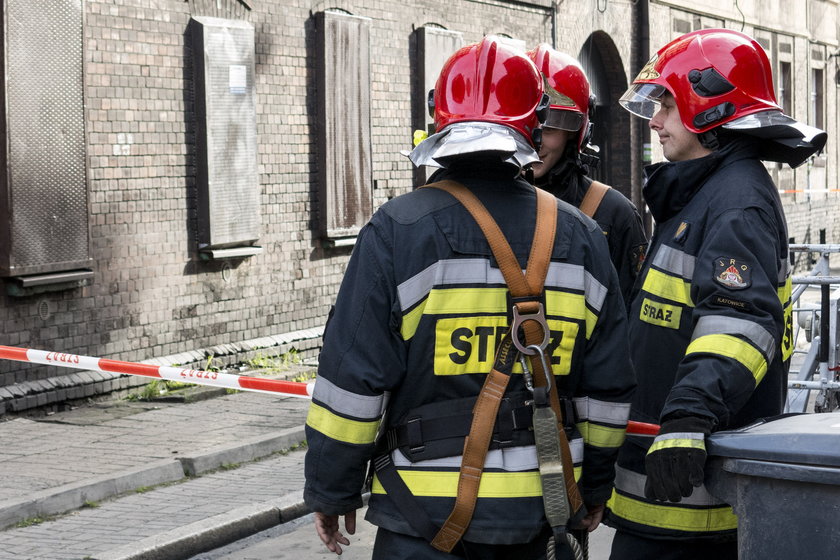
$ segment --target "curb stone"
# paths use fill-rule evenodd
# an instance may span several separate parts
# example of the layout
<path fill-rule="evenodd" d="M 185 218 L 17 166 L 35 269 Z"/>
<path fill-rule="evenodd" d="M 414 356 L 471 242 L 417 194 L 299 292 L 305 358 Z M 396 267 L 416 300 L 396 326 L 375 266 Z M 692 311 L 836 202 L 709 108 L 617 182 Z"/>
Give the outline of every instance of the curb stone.
<path fill-rule="evenodd" d="M 303 503 L 302 491 L 283 496 L 279 499 L 241 507 L 222 514 L 163 533 L 96 555 L 94 560 L 181 560 L 228 544 L 308 514 L 309 510 Z"/>
<path fill-rule="evenodd" d="M 0 501 L 0 531 L 28 519 L 66 513 L 80 508 L 90 501 L 97 502 L 143 487 L 178 481 L 230 464 L 249 462 L 288 448 L 305 440 L 303 425 L 269 435 L 257 436 L 240 441 L 235 445 L 218 446 L 189 456 L 162 460 L 110 474 L 35 492 L 23 498 Z"/>

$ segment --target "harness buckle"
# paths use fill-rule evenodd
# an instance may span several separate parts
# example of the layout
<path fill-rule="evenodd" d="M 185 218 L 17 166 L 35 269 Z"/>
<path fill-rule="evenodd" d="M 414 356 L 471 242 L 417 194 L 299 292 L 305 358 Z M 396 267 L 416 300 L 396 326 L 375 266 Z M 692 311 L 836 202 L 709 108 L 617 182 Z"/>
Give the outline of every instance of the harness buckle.
<path fill-rule="evenodd" d="M 374 459 L 374 471 L 378 472 L 389 466 L 391 462 L 390 452 L 388 452 L 375 458 Z"/>
<path fill-rule="evenodd" d="M 513 434 L 516 424 L 516 419 L 514 415 L 514 408 L 510 398 L 505 397 L 501 399 L 498 411 L 493 434 L 492 442 L 502 448 L 511 446 L 513 442 Z"/>
<path fill-rule="evenodd" d="M 537 302 L 538 310 L 534 313 L 521 313 L 516 305 L 513 306 L 512 311 L 513 320 L 511 328 L 511 334 L 514 345 L 521 353 L 529 355 L 536 355 L 535 351 L 530 349 L 533 347 L 539 348 L 540 353 L 548 346 L 550 339 L 550 332 L 545 315 L 543 303 Z M 543 333 L 543 340 L 538 344 L 533 344 L 526 347 L 520 342 L 519 331 L 523 324 L 528 321 L 533 321 L 539 324 Z"/>
<path fill-rule="evenodd" d="M 415 417 L 408 420 L 405 424 L 410 453 L 422 453 L 425 449 L 422 427 L 422 417 Z"/>
<path fill-rule="evenodd" d="M 388 453 L 389 452 L 398 447 L 398 439 L 396 429 L 390 429 L 385 433 L 386 439 L 386 443 Z"/>
<path fill-rule="evenodd" d="M 540 359 L 543 371 L 546 381 L 546 391 L 550 391 L 552 382 L 552 378 L 548 362 L 542 347 L 533 343 L 532 345 L 527 346 L 526 350 L 532 350 L 532 352 L 526 352 L 529 356 L 538 355 Z"/>

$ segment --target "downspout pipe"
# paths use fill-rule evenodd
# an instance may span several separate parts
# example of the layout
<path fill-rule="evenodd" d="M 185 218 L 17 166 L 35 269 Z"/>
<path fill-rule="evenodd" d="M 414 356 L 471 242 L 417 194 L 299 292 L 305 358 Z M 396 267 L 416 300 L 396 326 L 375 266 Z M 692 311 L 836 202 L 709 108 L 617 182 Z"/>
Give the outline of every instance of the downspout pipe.
<path fill-rule="evenodd" d="M 650 131 L 645 120 L 637 118 L 631 118 L 631 199 L 641 213 L 646 231 L 650 236 L 651 230 L 651 216 L 646 210 L 644 201 L 642 197 L 642 185 L 643 167 L 650 161 L 645 161 L 651 151 L 645 149 L 646 145 L 650 146 Z M 650 48 L 649 25 L 649 0 L 636 0 L 633 6 L 633 32 L 631 38 L 631 79 L 633 79 L 644 66 L 649 58 Z"/>

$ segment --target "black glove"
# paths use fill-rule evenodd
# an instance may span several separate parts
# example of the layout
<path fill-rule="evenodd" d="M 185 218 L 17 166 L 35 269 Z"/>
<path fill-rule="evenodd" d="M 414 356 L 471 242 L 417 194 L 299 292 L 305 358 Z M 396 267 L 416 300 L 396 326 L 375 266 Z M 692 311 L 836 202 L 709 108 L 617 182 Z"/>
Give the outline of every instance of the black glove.
<path fill-rule="evenodd" d="M 645 497 L 664 501 L 679 502 L 684 497 L 690 496 L 694 487 L 702 486 L 704 478 L 704 466 L 706 458 L 705 437 L 709 435 L 712 423 L 709 419 L 697 417 L 684 417 L 667 420 L 662 423 L 659 434 L 650 448 L 646 457 L 646 466 L 647 478 L 645 486 Z"/>

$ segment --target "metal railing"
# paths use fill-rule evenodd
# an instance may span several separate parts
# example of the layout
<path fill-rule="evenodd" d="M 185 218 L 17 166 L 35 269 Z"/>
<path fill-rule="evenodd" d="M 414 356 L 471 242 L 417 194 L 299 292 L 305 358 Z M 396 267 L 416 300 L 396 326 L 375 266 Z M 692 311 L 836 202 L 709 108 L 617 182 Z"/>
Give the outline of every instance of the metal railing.
<path fill-rule="evenodd" d="M 788 394 L 785 412 L 807 412 L 813 405 L 813 412 L 830 412 L 840 408 L 840 353 L 838 349 L 838 335 L 840 331 L 840 317 L 839 313 L 840 288 L 831 293 L 831 286 L 840 284 L 840 276 L 831 276 L 829 258 L 832 253 L 840 253 L 840 244 L 791 244 L 791 252 L 819 253 L 819 257 L 807 276 L 795 276 L 791 279 L 794 286 L 791 303 L 795 317 L 793 336 L 794 350 L 788 384 Z M 819 287 L 819 303 L 811 302 L 805 295 L 811 286 Z"/>

